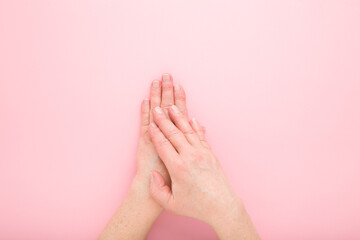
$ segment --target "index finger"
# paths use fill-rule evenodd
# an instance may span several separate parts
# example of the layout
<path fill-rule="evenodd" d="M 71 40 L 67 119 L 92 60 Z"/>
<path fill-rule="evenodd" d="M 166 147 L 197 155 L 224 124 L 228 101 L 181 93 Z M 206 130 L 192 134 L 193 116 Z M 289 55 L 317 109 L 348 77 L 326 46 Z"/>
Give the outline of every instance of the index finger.
<path fill-rule="evenodd" d="M 187 148 L 191 146 L 184 135 L 174 124 L 171 120 L 167 118 L 164 112 L 160 107 L 156 107 L 153 112 L 154 121 L 159 127 L 161 131 L 164 135 L 171 143 L 178 152 L 180 152 Z"/>
<path fill-rule="evenodd" d="M 164 135 L 154 122 L 150 124 L 149 130 L 149 134 L 156 150 L 156 151 L 161 159 L 164 163 L 170 174 L 172 170 L 171 164 L 171 161 L 175 161 L 175 160 L 179 159 L 179 155 L 176 151 L 175 149 L 170 142 Z"/>

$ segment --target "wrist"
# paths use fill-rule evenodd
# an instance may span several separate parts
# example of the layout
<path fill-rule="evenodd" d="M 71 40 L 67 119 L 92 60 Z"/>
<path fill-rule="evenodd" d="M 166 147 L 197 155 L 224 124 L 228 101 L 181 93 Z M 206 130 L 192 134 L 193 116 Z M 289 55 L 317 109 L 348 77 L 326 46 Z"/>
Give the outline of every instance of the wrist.
<path fill-rule="evenodd" d="M 133 179 L 131 186 L 121 204 L 114 215 L 105 228 L 99 239 L 145 239 L 147 234 L 155 221 L 162 211 L 162 208 L 150 198 L 146 179 L 138 176 Z"/>
<path fill-rule="evenodd" d="M 243 203 L 240 199 L 236 199 L 229 209 L 220 215 L 213 221 L 210 224 L 218 236 L 220 240 L 235 239 L 260 239 L 254 227 L 248 214 L 247 213 Z"/>
<path fill-rule="evenodd" d="M 130 194 L 134 200 L 135 198 L 137 202 L 138 201 L 139 205 L 145 207 L 146 211 L 150 211 L 152 215 L 158 215 L 162 212 L 163 208 L 151 197 L 150 192 L 150 178 L 148 175 L 144 174 L 137 173 L 134 178 L 131 185 L 129 192 L 129 196 Z"/>

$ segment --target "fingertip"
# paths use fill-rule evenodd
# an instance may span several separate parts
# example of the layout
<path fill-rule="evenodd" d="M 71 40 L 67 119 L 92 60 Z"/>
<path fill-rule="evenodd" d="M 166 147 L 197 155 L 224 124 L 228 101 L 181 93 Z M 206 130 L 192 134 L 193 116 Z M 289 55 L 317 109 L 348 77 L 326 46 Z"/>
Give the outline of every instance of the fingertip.
<path fill-rule="evenodd" d="M 159 80 L 153 80 L 152 83 L 152 88 L 155 89 L 159 89 L 161 85 L 161 81 Z"/>
<path fill-rule="evenodd" d="M 184 100 L 186 96 L 185 93 L 184 89 L 183 89 L 182 85 L 181 85 L 177 83 L 175 84 L 174 85 L 174 89 L 175 97 L 178 98 L 179 98 Z"/>
<path fill-rule="evenodd" d="M 177 93 L 181 91 L 181 87 L 180 84 L 174 84 L 174 92 Z"/>
<path fill-rule="evenodd" d="M 172 113 L 177 114 L 175 115 L 179 115 L 181 113 L 179 109 L 176 105 L 172 105 L 170 108 Z"/>
<path fill-rule="evenodd" d="M 183 116 L 181 111 L 180 110 L 178 106 L 174 105 L 172 105 L 169 109 L 169 116 L 170 118 L 175 124 L 176 125 L 177 120 Z"/>
<path fill-rule="evenodd" d="M 165 183 L 163 176 L 160 173 L 155 170 L 151 170 L 151 177 L 150 181 L 161 187 L 161 185 L 162 187 Z"/>
<path fill-rule="evenodd" d="M 171 74 L 169 73 L 163 73 L 162 76 L 162 81 L 165 82 L 172 82 L 173 79 Z"/>
<path fill-rule="evenodd" d="M 191 124 L 194 128 L 196 131 L 201 131 L 201 129 L 200 125 L 195 117 L 194 116 L 191 120 Z"/>
<path fill-rule="evenodd" d="M 163 114 L 164 112 L 162 108 L 158 106 L 157 106 L 152 110 L 153 112 L 153 114 L 157 116 Z"/>

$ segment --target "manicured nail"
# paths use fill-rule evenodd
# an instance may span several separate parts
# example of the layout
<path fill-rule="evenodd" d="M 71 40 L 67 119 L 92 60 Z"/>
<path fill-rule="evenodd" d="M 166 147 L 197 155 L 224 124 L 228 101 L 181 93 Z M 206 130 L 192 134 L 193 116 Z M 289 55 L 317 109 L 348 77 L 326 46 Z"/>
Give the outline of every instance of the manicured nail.
<path fill-rule="evenodd" d="M 172 105 L 171 108 L 175 114 L 179 114 L 180 112 L 177 106 L 176 105 Z"/>
<path fill-rule="evenodd" d="M 160 114 L 163 113 L 162 109 L 159 107 L 155 107 L 155 111 Z"/>
<path fill-rule="evenodd" d="M 174 90 L 175 92 L 179 92 L 180 90 L 180 85 L 179 84 L 175 84 L 174 86 Z"/>
<path fill-rule="evenodd" d="M 153 81 L 153 87 L 155 88 L 159 88 L 160 84 L 159 85 L 159 81 Z"/>
<path fill-rule="evenodd" d="M 163 74 L 162 78 L 164 83 L 169 82 L 170 82 L 170 75 L 168 74 Z"/>

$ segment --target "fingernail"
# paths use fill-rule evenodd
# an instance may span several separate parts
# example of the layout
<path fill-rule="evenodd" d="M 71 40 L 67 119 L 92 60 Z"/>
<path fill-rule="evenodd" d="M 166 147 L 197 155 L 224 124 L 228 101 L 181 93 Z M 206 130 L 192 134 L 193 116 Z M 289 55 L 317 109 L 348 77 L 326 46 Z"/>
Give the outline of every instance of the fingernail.
<path fill-rule="evenodd" d="M 179 84 L 175 84 L 174 86 L 174 90 L 175 92 L 179 92 L 180 91 L 180 87 Z"/>
<path fill-rule="evenodd" d="M 155 107 L 155 111 L 160 114 L 163 113 L 162 109 L 159 107 Z"/>
<path fill-rule="evenodd" d="M 157 126 L 153 121 L 150 125 L 154 128 L 157 128 Z"/>
<path fill-rule="evenodd" d="M 168 74 L 163 74 L 162 78 L 163 80 L 163 82 L 170 82 L 170 75 Z"/>
<path fill-rule="evenodd" d="M 171 108 L 175 114 L 179 114 L 180 112 L 177 106 L 176 105 L 172 105 Z"/>
<path fill-rule="evenodd" d="M 198 126 L 198 122 L 197 122 L 196 118 L 192 118 L 192 123 L 193 121 L 194 126 Z"/>
<path fill-rule="evenodd" d="M 144 105 L 147 106 L 149 105 L 149 99 L 144 99 Z"/>
<path fill-rule="evenodd" d="M 159 81 L 153 81 L 153 87 L 155 88 L 159 88 L 160 84 L 159 85 Z"/>

